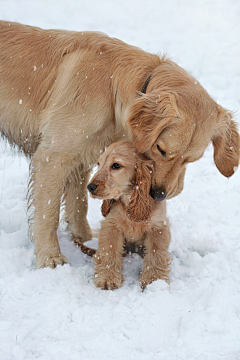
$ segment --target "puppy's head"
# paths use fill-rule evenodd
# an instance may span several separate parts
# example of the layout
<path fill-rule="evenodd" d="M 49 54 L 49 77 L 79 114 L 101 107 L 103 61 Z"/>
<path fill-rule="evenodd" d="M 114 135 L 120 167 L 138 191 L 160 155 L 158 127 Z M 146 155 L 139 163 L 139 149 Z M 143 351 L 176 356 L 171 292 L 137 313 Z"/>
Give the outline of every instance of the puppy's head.
<path fill-rule="evenodd" d="M 109 146 L 99 160 L 99 168 L 87 187 L 92 197 L 106 200 L 103 205 L 105 217 L 110 210 L 112 199 L 116 200 L 125 195 L 131 195 L 127 210 L 127 214 L 130 219 L 134 221 L 144 221 L 149 217 L 151 208 L 151 199 L 149 194 L 150 193 L 152 166 L 151 161 L 145 159 L 137 153 L 132 143 L 128 141 L 120 141 Z"/>
<path fill-rule="evenodd" d="M 186 167 L 188 163 L 198 160 L 203 154 L 208 144 L 212 141 L 214 149 L 214 160 L 218 169 L 224 176 L 229 177 L 233 174 L 239 164 L 239 136 L 236 124 L 232 119 L 232 114 L 217 104 L 207 93 L 197 81 L 171 61 L 167 61 L 154 72 L 147 88 L 147 93 L 139 97 L 130 108 L 128 123 L 135 148 L 154 162 L 154 174 L 152 178 L 151 195 L 154 199 L 159 201 L 176 196 L 182 191 Z"/>

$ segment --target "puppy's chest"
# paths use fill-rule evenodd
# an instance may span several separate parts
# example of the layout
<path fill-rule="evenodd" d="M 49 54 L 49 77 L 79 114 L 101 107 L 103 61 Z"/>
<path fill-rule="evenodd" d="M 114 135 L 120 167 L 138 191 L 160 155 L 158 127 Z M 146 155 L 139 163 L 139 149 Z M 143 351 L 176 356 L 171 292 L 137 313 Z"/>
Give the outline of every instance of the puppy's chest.
<path fill-rule="evenodd" d="M 130 220 L 129 220 L 126 215 L 122 221 L 122 228 L 124 236 L 126 242 L 131 243 L 137 243 L 141 244 L 146 236 L 146 232 L 150 230 L 150 226 L 149 222 L 134 222 Z"/>

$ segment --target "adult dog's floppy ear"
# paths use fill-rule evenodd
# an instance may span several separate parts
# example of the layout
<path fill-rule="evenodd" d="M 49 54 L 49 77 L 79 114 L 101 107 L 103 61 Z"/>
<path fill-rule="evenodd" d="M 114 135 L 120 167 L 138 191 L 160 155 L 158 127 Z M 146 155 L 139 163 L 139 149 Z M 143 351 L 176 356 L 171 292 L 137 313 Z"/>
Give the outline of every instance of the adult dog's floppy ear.
<path fill-rule="evenodd" d="M 149 192 L 150 192 L 152 167 L 143 162 L 136 165 L 136 178 L 134 187 L 128 207 L 126 212 L 129 219 L 135 222 L 140 222 L 148 220 L 150 216 L 151 212 L 151 198 Z"/>
<path fill-rule="evenodd" d="M 128 119 L 128 125 L 130 129 L 134 146 L 140 153 L 144 153 L 145 151 L 149 150 L 159 135 L 166 126 L 168 126 L 173 119 L 180 116 L 178 110 L 176 99 L 177 95 L 173 92 L 155 90 L 153 92 L 143 95 L 137 99 L 130 109 L 130 115 Z"/>
<path fill-rule="evenodd" d="M 232 119 L 232 114 L 228 111 L 219 106 L 218 107 L 218 123 L 215 135 L 212 140 L 214 148 L 214 160 L 216 165 L 218 169 L 224 176 L 229 177 L 235 172 L 238 166 L 239 162 L 239 153 L 240 141 L 236 123 Z"/>

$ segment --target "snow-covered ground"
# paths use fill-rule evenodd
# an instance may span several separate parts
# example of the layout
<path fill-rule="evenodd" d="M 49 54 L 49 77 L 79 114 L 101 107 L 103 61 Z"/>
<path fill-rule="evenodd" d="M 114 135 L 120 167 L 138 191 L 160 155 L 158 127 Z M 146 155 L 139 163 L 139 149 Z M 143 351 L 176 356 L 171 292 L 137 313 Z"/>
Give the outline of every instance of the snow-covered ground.
<path fill-rule="evenodd" d="M 9 147 L 0 140 L 0 360 L 86 360 L 196 360 L 240 360 L 240 170 L 229 180 L 221 175 L 214 165 L 211 145 L 206 151 L 202 159 L 188 167 L 184 190 L 180 196 L 168 202 L 168 213 L 171 224 L 172 239 L 170 248 L 173 258 L 170 286 L 162 281 L 153 282 L 142 294 L 137 278 L 143 261 L 136 256 L 124 259 L 125 282 L 123 287 L 115 291 L 102 291 L 93 285 L 93 262 L 70 242 L 63 223 L 58 231 L 62 250 L 72 265 L 59 266 L 54 270 L 47 268 L 35 271 L 33 246 L 28 237 L 26 210 L 26 197 L 28 173 L 28 163 L 25 158 L 11 151 Z M 179 64 L 196 77 L 213 97 L 223 106 L 239 113 L 240 103 L 240 0 L 127 0 L 116 1 L 106 0 L 57 0 L 0 0 L 0 19 L 20 22 L 45 28 L 62 28 L 72 30 L 98 30 L 154 53 L 165 51 Z M 93 228 L 100 228 L 100 201 L 90 200 L 88 220 Z M 97 245 L 96 238 L 92 244 Z"/>

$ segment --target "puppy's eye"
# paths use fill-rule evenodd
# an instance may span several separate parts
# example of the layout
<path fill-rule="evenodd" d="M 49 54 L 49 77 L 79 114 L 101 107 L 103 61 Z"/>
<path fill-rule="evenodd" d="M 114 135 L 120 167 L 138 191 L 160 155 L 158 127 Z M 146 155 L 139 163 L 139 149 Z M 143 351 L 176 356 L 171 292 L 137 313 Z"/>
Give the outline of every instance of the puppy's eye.
<path fill-rule="evenodd" d="M 123 166 L 119 165 L 121 164 L 115 163 L 110 167 L 115 170 L 118 169 L 119 169 Z"/>
<path fill-rule="evenodd" d="M 163 149 L 162 150 L 158 144 L 157 147 L 157 148 L 159 152 L 160 152 L 163 157 L 166 157 L 167 154 L 166 153 Z"/>

